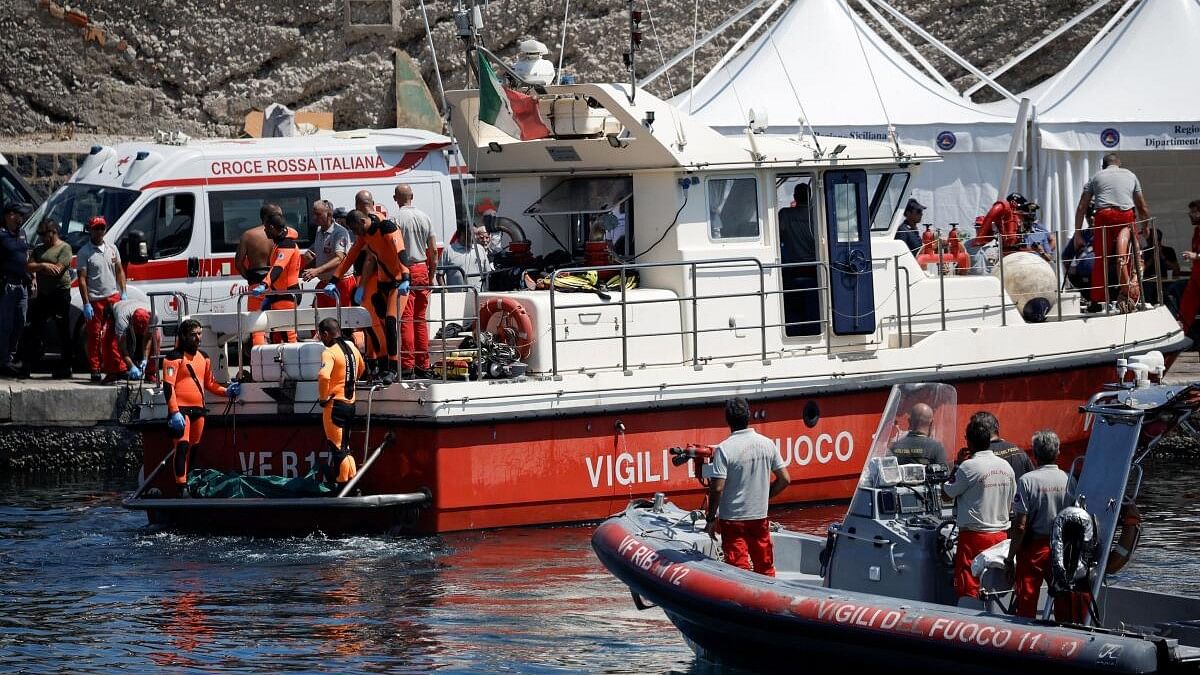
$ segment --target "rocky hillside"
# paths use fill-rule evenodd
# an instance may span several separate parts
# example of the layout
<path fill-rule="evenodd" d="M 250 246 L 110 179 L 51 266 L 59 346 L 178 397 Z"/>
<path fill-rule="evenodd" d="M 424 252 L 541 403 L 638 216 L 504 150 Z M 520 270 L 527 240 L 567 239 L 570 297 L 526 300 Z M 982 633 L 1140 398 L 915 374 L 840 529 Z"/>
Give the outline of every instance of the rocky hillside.
<path fill-rule="evenodd" d="M 254 0 L 76 0 L 78 5 L 64 6 L 53 0 L 0 0 L 0 110 L 0 138 L 54 135 L 64 138 L 80 133 L 142 136 L 156 129 L 182 129 L 194 135 L 226 135 L 239 133 L 245 113 L 277 101 L 293 107 L 334 111 L 336 127 L 387 126 L 395 123 L 392 49 L 403 49 L 416 60 L 432 87 L 434 63 L 424 31 L 419 0 L 351 0 L 354 22 L 383 24 L 383 29 L 347 28 L 346 0 L 293 0 L 271 3 Z M 993 68 L 1090 4 L 1090 0 L 895 0 L 894 5 L 985 70 Z M 565 67 L 584 81 L 623 79 L 621 64 L 628 4 L 621 0 L 576 0 L 570 3 Z M 646 72 L 692 42 L 694 9 L 699 6 L 698 31 L 702 34 L 749 0 L 650 0 L 643 61 Z M 498 53 L 512 54 L 522 36 L 538 36 L 557 54 L 564 3 L 550 0 L 489 0 L 485 41 Z M 1004 84 L 1019 90 L 1061 67 L 1116 8 L 1106 8 L 1072 31 L 1068 38 L 1003 78 Z M 427 1 L 443 76 L 451 88 L 463 84 L 464 65 L 451 18 L 452 0 Z M 700 52 L 696 69 L 702 73 L 753 19 L 753 15 Z M 930 48 L 924 52 L 961 86 L 974 80 Z M 671 73 L 675 91 L 685 88 L 690 68 L 685 61 Z M 670 94 L 667 78 L 659 78 L 655 93 Z"/>

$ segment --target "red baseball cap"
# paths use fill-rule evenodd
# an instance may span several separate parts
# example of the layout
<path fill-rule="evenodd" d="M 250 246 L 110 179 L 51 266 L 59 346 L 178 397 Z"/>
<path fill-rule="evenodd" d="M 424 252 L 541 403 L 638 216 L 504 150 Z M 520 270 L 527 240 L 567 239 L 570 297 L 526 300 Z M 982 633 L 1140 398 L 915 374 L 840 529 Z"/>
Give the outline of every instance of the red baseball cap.
<path fill-rule="evenodd" d="M 106 219 L 102 216 L 97 215 L 90 219 L 88 223 L 88 229 L 94 229 L 100 227 L 106 228 L 108 225 Z"/>
<path fill-rule="evenodd" d="M 148 329 L 150 321 L 150 313 L 145 309 L 139 308 L 134 311 L 130 318 L 130 327 L 139 334 L 144 334 Z"/>

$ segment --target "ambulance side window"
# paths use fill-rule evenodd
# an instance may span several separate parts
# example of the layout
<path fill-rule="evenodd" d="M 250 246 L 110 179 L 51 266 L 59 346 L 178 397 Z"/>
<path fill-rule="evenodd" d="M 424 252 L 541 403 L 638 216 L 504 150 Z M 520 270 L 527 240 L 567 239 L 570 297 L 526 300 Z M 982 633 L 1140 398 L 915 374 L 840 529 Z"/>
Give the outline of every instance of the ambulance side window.
<path fill-rule="evenodd" d="M 234 253 L 242 234 L 260 224 L 260 210 L 264 202 L 269 201 L 279 204 L 283 211 L 286 223 L 297 230 L 299 235 L 298 243 L 302 247 L 310 246 L 314 233 L 310 210 L 313 202 L 320 198 L 320 190 L 315 188 L 259 190 L 242 190 L 209 192 L 209 215 L 212 229 L 211 233 L 212 249 L 214 253 Z"/>
<path fill-rule="evenodd" d="M 140 231 L 148 245 L 149 259 L 153 260 L 167 258 L 184 253 L 190 245 L 194 223 L 195 207 L 195 196 L 190 193 L 176 193 L 162 196 L 147 204 L 130 224 L 127 232 Z"/>

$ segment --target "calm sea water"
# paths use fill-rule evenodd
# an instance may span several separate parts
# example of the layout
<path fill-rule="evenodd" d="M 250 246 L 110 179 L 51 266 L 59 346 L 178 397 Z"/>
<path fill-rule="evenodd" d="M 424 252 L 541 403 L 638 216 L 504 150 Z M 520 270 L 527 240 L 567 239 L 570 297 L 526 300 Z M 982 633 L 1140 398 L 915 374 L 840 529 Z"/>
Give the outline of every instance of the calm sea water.
<path fill-rule="evenodd" d="M 118 500 L 133 487 L 131 479 L 90 477 L 33 482 L 8 481 L 0 498 L 0 671 L 101 673 L 158 671 L 185 672 L 575 672 L 633 673 L 712 672 L 694 658 L 660 610 L 636 611 L 625 587 L 608 575 L 590 551 L 590 526 L 527 528 L 420 538 L 302 538 L 279 540 L 198 537 L 146 531 L 143 516 L 122 510 Z M 1171 460 L 1150 465 L 1141 502 L 1148 521 L 1145 542 L 1122 579 L 1129 584 L 1200 595 L 1200 472 L 1191 461 Z M 842 505 L 777 510 L 772 516 L 796 529 L 818 532 L 845 512 Z"/>

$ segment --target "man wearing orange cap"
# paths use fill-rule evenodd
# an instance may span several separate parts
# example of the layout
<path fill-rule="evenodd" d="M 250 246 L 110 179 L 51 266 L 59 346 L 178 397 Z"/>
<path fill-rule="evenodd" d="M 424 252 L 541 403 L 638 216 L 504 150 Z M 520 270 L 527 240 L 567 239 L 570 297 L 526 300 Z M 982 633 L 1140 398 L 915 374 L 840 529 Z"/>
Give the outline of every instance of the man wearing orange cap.
<path fill-rule="evenodd" d="M 160 337 L 159 328 L 161 324 L 157 316 L 152 317 L 149 298 L 134 286 L 128 289 L 126 299 L 113 305 L 114 325 L 122 360 L 129 380 L 140 380 L 144 375 L 148 381 L 156 381 L 151 358 L 160 351 Z"/>
<path fill-rule="evenodd" d="M 122 378 L 126 371 L 120 355 L 113 319 L 112 307 L 126 295 L 126 281 L 119 252 L 115 245 L 104 241 L 108 225 L 103 216 L 95 216 L 88 223 L 90 239 L 78 252 L 76 265 L 80 294 L 83 301 L 83 313 L 87 323 L 87 349 L 92 382 L 99 383 L 103 374 L 103 383 L 110 383 Z"/>

